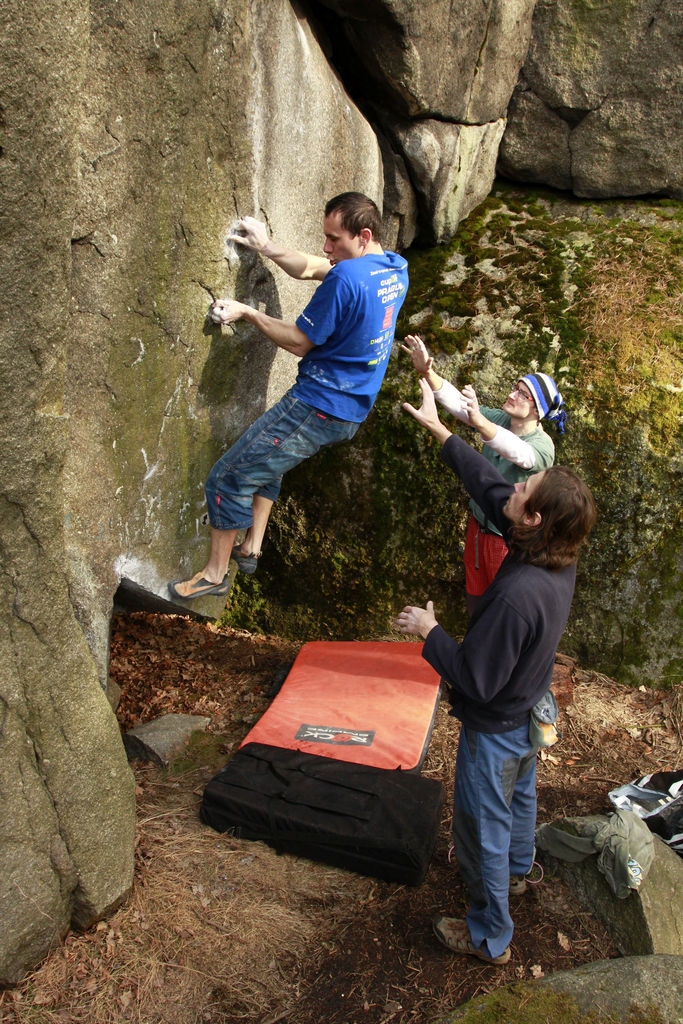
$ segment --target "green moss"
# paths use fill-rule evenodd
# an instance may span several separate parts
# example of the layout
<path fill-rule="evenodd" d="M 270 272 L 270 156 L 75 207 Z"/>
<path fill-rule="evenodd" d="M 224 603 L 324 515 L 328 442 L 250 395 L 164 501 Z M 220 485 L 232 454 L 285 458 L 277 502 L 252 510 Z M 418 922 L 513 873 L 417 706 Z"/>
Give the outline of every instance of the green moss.
<path fill-rule="evenodd" d="M 187 774 L 200 768 L 204 769 L 209 768 L 217 771 L 225 763 L 226 757 L 225 737 L 199 730 L 192 733 L 186 745 L 184 752 L 170 763 L 167 770 L 169 778 L 176 778 Z"/>
<path fill-rule="evenodd" d="M 459 540 L 466 511 L 462 502 L 456 507 L 454 482 L 444 473 L 436 494 L 433 481 L 438 472 L 438 449 L 427 441 L 420 446 L 421 462 L 416 462 L 415 433 L 408 415 L 385 403 L 372 432 L 363 427 L 352 449 L 345 446 L 330 449 L 286 476 L 281 500 L 274 508 L 270 538 L 259 565 L 259 579 L 239 578 L 231 593 L 226 621 L 231 624 L 308 639 L 351 639 L 390 634 L 392 617 L 408 601 L 425 600 L 425 587 L 439 597 L 442 607 L 451 588 L 454 571 L 460 568 Z M 397 476 L 403 479 L 399 494 L 396 488 Z M 457 627 L 452 616 L 445 616 L 451 627 Z M 431 514 L 436 507 L 442 511 L 437 517 Z M 405 380 L 402 394 L 410 388 Z"/>
<path fill-rule="evenodd" d="M 441 1024 L 508 1024 L 513 1021 L 517 1024 L 665 1024 L 659 1009 L 651 1006 L 644 1009 L 633 1007 L 624 1020 L 622 1015 L 593 1010 L 583 1013 L 572 998 L 564 993 L 555 992 L 549 988 L 527 983 L 499 989 L 473 1000 L 462 1009 L 442 1021 Z"/>

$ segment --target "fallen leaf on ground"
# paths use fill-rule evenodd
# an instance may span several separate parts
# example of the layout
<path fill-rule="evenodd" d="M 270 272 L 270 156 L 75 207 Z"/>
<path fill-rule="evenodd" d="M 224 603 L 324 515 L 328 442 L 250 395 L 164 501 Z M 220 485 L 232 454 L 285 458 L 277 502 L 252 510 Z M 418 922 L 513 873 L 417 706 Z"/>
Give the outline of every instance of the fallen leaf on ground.
<path fill-rule="evenodd" d="M 46 989 L 37 989 L 33 997 L 33 1002 L 37 1005 L 47 1006 L 55 1002 L 55 995 Z"/>

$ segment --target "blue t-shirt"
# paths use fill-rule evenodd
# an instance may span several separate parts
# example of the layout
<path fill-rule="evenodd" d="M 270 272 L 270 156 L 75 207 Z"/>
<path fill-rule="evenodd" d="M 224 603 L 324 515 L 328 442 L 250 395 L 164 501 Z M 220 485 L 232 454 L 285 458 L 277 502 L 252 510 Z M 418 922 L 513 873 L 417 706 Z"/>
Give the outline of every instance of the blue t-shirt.
<path fill-rule="evenodd" d="M 380 387 L 388 364 L 398 313 L 408 290 L 407 260 L 393 252 L 387 251 L 382 254 L 371 254 L 340 261 L 328 273 L 295 323 L 315 346 L 300 360 L 297 380 L 292 390 L 294 396 L 322 411 L 344 420 L 361 423 L 371 410 Z"/>

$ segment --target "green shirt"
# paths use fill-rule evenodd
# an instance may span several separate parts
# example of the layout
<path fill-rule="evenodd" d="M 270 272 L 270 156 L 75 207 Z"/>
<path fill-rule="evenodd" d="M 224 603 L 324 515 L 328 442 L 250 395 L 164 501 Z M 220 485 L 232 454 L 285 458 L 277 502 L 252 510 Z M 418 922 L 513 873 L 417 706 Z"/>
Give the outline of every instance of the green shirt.
<path fill-rule="evenodd" d="M 501 474 L 507 482 L 514 483 L 524 481 L 531 475 L 546 469 L 554 464 L 555 448 L 551 438 L 539 423 L 529 434 L 521 435 L 520 439 L 529 444 L 535 450 L 536 462 L 533 468 L 529 470 L 520 467 L 492 450 L 488 444 L 484 444 L 482 454 Z M 494 424 L 510 429 L 511 417 L 500 409 L 480 407 L 480 412 Z M 500 535 L 499 531 L 487 520 L 481 508 L 471 499 L 470 507 L 475 519 L 490 532 Z"/>

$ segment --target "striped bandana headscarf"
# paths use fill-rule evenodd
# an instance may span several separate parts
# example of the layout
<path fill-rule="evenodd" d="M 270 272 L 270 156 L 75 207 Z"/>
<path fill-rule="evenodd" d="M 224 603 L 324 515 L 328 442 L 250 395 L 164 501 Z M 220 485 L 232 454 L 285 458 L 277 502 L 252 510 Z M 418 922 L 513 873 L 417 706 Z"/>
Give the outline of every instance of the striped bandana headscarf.
<path fill-rule="evenodd" d="M 521 377 L 520 381 L 524 382 L 532 395 L 538 414 L 539 420 L 547 419 L 554 423 L 559 433 L 563 435 L 567 416 L 564 407 L 564 401 L 552 378 L 544 373 L 534 373 Z"/>

